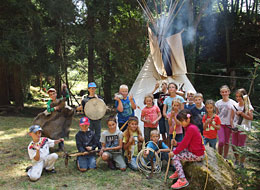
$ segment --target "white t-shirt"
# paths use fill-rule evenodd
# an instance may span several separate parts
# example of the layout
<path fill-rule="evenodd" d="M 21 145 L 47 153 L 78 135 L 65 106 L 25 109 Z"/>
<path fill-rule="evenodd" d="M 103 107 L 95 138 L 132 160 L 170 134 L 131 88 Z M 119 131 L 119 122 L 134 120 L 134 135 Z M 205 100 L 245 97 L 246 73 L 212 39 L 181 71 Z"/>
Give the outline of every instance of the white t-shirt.
<path fill-rule="evenodd" d="M 240 126 L 242 126 L 245 130 L 249 131 L 251 128 L 251 120 L 246 120 L 248 119 L 243 118 L 242 122 Z M 237 111 L 233 106 L 232 110 L 233 108 L 234 112 L 235 113 L 238 111 L 242 111 L 244 110 L 244 106 L 239 106 L 239 103 L 236 103 L 235 106 L 237 109 Z M 233 122 L 235 127 L 236 126 L 238 125 L 239 117 L 237 114 L 235 114 L 234 119 Z M 249 104 L 249 110 L 253 111 L 254 109 L 251 104 L 250 106 Z"/>
<path fill-rule="evenodd" d="M 122 131 L 121 131 L 117 129 L 114 133 L 111 133 L 107 130 L 103 132 L 102 132 L 100 140 L 101 143 L 105 143 L 105 147 L 107 148 L 111 148 L 119 146 L 120 140 L 124 139 L 123 138 L 123 134 Z M 121 148 L 120 150 L 115 150 L 111 152 L 121 152 Z"/>
<path fill-rule="evenodd" d="M 54 144 L 54 140 L 48 139 L 50 138 L 43 137 L 41 138 L 40 139 L 38 143 L 34 143 L 33 141 L 29 144 L 28 149 L 28 153 L 30 158 L 33 162 L 34 163 L 39 162 L 46 159 L 49 154 L 49 149 L 50 147 L 54 147 L 55 143 Z M 40 145 L 41 149 L 40 147 L 40 160 L 38 161 L 34 160 L 34 158 L 36 155 L 36 149 L 33 148 L 34 144 Z"/>
<path fill-rule="evenodd" d="M 226 102 L 225 102 L 221 99 L 222 100 L 218 100 L 215 105 L 218 109 L 219 112 L 218 115 L 220 118 L 222 126 L 223 125 L 230 125 L 231 111 L 232 108 L 233 110 L 233 105 L 237 104 L 236 103 L 234 100 L 230 99 Z"/>

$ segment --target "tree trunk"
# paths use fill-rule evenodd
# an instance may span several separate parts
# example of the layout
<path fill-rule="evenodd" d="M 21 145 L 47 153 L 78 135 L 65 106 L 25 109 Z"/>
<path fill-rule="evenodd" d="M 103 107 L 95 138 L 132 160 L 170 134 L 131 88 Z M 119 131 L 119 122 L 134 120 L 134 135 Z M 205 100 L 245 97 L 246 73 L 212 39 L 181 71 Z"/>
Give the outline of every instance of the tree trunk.
<path fill-rule="evenodd" d="M 23 109 L 24 105 L 24 99 L 22 87 L 22 74 L 20 65 L 15 65 L 12 70 L 13 70 L 13 78 L 14 83 L 13 83 L 14 85 L 12 86 L 14 94 L 14 98 L 15 106 L 19 108 L 19 109 Z"/>
<path fill-rule="evenodd" d="M 62 55 L 61 40 L 59 39 L 57 39 L 55 46 L 55 55 L 56 67 L 55 84 L 55 88 L 57 92 L 57 97 L 60 97 L 61 93 L 61 78 L 60 74 L 61 68 Z"/>
<path fill-rule="evenodd" d="M 9 96 L 9 87 L 8 82 L 7 71 L 8 69 L 6 64 L 4 64 L 2 59 L 0 59 L 0 90 L 1 88 L 0 93 L 0 106 L 6 105 L 10 105 Z"/>

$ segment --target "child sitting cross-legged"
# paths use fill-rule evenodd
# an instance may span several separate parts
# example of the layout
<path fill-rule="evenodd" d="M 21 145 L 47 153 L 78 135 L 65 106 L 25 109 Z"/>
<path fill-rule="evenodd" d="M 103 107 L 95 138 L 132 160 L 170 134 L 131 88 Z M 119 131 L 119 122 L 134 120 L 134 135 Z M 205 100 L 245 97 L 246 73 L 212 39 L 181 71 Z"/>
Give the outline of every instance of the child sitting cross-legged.
<path fill-rule="evenodd" d="M 29 167 L 26 168 L 27 174 L 29 177 L 31 181 L 37 181 L 41 176 L 43 170 L 44 168 L 46 172 L 52 173 L 56 173 L 54 166 L 55 163 L 59 156 L 55 153 L 50 154 L 49 149 L 49 147 L 54 147 L 54 145 L 64 141 L 64 139 L 54 140 L 44 137 L 42 139 L 41 134 L 42 130 L 40 126 L 38 125 L 32 125 L 29 129 L 29 134 L 32 138 L 32 142 L 29 144 L 28 149 L 28 153 L 33 165 Z"/>
<path fill-rule="evenodd" d="M 123 136 L 122 132 L 118 128 L 117 130 L 117 125 L 116 118 L 114 117 L 109 117 L 107 120 L 108 130 L 104 131 L 101 135 L 101 139 L 100 140 L 102 144 L 102 147 L 100 153 L 99 153 L 103 160 L 108 162 L 108 165 L 110 169 L 114 169 L 118 168 L 122 171 L 126 171 L 126 165 L 124 159 L 122 155 L 122 147 L 123 141 L 122 143 Z M 115 168 L 114 162 L 116 164 Z"/>
<path fill-rule="evenodd" d="M 75 137 L 76 139 L 76 145 L 79 152 L 85 152 L 95 150 L 97 146 L 98 148 L 98 143 L 96 140 L 95 136 L 95 132 L 91 130 L 89 130 L 90 123 L 88 118 L 86 117 L 82 117 L 79 124 L 81 129 L 76 135 Z M 77 158 L 77 163 L 78 169 L 82 172 L 84 172 L 88 170 L 89 169 L 94 169 L 96 168 L 96 164 L 95 153 L 90 153 L 90 154 L 79 156 Z"/>
<path fill-rule="evenodd" d="M 198 127 L 193 124 L 193 119 L 190 111 L 185 109 L 183 110 L 182 110 L 178 113 L 177 118 L 179 120 L 185 131 L 185 135 L 182 141 L 178 143 L 177 143 L 175 139 L 173 139 L 173 145 L 176 146 L 170 154 L 170 156 L 174 158 L 173 159 L 174 167 L 176 168 L 176 172 L 168 178 L 173 179 L 178 179 L 176 183 L 171 186 L 171 188 L 175 189 L 179 189 L 188 186 L 189 183 L 185 177 L 185 175 L 182 167 L 181 160 L 190 161 L 199 161 L 203 160 L 204 156 L 204 150 L 205 150 L 204 146 L 202 142 L 202 137 L 198 128 Z"/>
<path fill-rule="evenodd" d="M 153 156 L 149 149 L 150 148 L 157 152 L 159 154 L 161 151 L 161 160 L 165 160 L 168 161 L 168 152 L 170 152 L 170 150 L 168 146 L 161 140 L 159 140 L 160 136 L 160 135 L 159 131 L 155 129 L 156 130 L 152 130 L 150 134 L 150 140 L 147 145 L 147 149 L 144 153 L 145 156 Z"/>
<path fill-rule="evenodd" d="M 128 127 L 124 133 L 123 134 L 123 147 L 125 151 L 125 155 L 128 161 L 128 167 L 134 170 L 138 170 L 136 159 L 139 151 L 141 150 L 144 139 L 138 125 L 138 118 L 135 116 L 131 116 L 133 117 L 129 117 L 128 123 Z"/>

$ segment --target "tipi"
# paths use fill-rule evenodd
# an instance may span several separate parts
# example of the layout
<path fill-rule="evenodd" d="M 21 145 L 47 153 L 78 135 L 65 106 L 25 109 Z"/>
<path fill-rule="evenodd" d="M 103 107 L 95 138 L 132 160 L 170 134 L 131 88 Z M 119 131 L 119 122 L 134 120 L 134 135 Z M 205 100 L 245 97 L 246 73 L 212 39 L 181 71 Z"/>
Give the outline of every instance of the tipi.
<path fill-rule="evenodd" d="M 144 107 L 143 101 L 145 96 L 146 95 L 152 92 L 157 82 L 161 83 L 164 79 L 168 82 L 175 82 L 178 86 L 182 86 L 187 91 L 191 90 L 196 92 L 193 86 L 189 80 L 186 75 L 187 71 L 182 42 L 181 35 L 182 32 L 172 35 L 168 37 L 163 37 L 166 36 L 168 26 L 166 18 L 164 21 L 165 28 L 160 28 L 160 24 L 153 24 L 153 31 L 149 26 L 148 29 L 149 41 L 150 49 L 150 53 L 145 63 L 137 77 L 129 93 L 129 94 L 133 95 L 137 105 L 139 108 L 135 110 L 135 114 L 140 120 L 141 116 L 141 111 Z M 139 126 L 141 127 L 141 130 L 143 130 L 143 122 L 139 122 Z M 147 7 L 143 7 L 144 10 L 148 10 Z M 152 19 L 151 22 L 155 22 Z M 154 31 L 157 33 L 155 35 Z M 150 13 L 146 13 L 147 15 Z"/>

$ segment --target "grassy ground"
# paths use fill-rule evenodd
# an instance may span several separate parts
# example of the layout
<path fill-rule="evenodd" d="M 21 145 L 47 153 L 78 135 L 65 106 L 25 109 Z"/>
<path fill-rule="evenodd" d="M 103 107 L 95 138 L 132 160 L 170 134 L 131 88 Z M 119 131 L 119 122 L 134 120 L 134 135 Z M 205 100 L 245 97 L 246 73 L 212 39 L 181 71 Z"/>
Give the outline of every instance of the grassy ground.
<path fill-rule="evenodd" d="M 166 186 L 163 181 L 164 177 L 164 172 L 154 175 L 153 179 L 146 179 L 145 175 L 139 172 L 134 172 L 129 169 L 125 172 L 117 171 L 112 171 L 108 169 L 106 163 L 99 161 L 97 170 L 88 171 L 84 173 L 79 172 L 76 168 L 74 158 L 70 158 L 68 168 L 64 166 L 63 152 L 58 152 L 59 158 L 55 166 L 56 166 L 57 174 L 51 174 L 43 173 L 39 181 L 35 182 L 30 182 L 26 174 L 25 169 L 30 163 L 27 151 L 27 147 L 31 139 L 27 134 L 29 126 L 30 126 L 33 120 L 33 116 L 26 114 L 25 115 L 13 116 L 0 116 L 0 189 L 65 189 L 123 189 L 121 190 L 130 189 L 169 189 L 171 182 L 170 180 Z M 71 129 L 70 138 L 65 141 L 65 148 L 68 153 L 76 152 L 75 139 L 75 135 L 79 128 L 78 123 L 80 116 L 74 117 Z"/>

